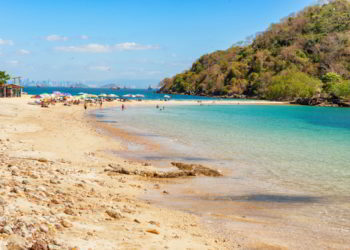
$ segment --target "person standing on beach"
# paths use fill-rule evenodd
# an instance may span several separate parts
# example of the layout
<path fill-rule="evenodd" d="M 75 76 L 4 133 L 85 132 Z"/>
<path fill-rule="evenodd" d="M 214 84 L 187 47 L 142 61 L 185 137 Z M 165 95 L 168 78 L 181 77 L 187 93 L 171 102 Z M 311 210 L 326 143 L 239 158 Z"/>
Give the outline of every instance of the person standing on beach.
<path fill-rule="evenodd" d="M 126 110 L 125 109 L 125 107 L 123 103 L 121 107 L 122 111 Z"/>
<path fill-rule="evenodd" d="M 103 102 L 101 98 L 100 101 L 100 109 L 102 109 Z"/>
<path fill-rule="evenodd" d="M 84 109 L 87 110 L 87 104 L 85 100 L 84 103 Z"/>

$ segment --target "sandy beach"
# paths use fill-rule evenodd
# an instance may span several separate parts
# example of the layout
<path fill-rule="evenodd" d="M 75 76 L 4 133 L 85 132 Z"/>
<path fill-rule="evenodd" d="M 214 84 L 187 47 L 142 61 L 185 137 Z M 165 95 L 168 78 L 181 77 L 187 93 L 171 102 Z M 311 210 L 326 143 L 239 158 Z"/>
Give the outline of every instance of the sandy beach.
<path fill-rule="evenodd" d="M 128 161 L 106 153 L 106 150 L 118 150 L 121 146 L 118 141 L 99 130 L 87 118 L 82 105 L 67 107 L 60 104 L 46 108 L 27 104 L 30 97 L 8 99 L 0 99 L 0 164 L 1 168 L 0 199 L 1 208 L 0 227 L 0 249 L 51 249 L 222 249 L 239 247 L 237 242 L 220 237 L 201 224 L 199 217 L 178 211 L 155 206 L 137 198 L 151 190 L 156 190 L 166 198 L 167 192 L 156 178 L 147 178 L 137 175 L 123 174 L 117 171 L 108 171 L 117 168 L 144 170 L 148 172 L 157 171 L 150 165 Z M 105 103 L 104 107 L 120 106 L 120 102 Z M 156 102 L 148 101 L 147 105 L 155 105 Z M 89 106 L 88 111 L 96 107 Z"/>

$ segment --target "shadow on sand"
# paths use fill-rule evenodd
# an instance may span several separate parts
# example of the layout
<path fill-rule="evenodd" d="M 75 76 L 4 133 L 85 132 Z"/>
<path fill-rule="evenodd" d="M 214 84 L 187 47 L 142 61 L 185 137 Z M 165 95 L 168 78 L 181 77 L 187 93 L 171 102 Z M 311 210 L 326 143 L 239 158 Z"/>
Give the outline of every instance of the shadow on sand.
<path fill-rule="evenodd" d="M 269 194 L 250 194 L 252 195 L 234 196 L 218 196 L 211 198 L 212 200 L 221 201 L 231 201 L 252 202 L 261 202 L 282 203 L 318 203 L 320 202 L 324 199 L 320 197 L 301 195 L 291 195 Z"/>

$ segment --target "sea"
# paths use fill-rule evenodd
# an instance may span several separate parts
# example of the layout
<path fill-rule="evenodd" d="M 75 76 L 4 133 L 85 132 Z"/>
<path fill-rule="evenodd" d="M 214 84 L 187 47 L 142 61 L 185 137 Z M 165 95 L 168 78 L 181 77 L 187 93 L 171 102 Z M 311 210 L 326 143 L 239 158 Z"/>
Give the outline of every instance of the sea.
<path fill-rule="evenodd" d="M 142 139 L 146 144 L 122 139 L 126 150 L 114 153 L 127 158 L 144 162 L 151 162 L 155 165 L 164 168 L 170 168 L 173 161 L 201 164 L 219 169 L 225 176 L 221 178 L 192 178 L 163 185 L 170 194 L 166 197 L 158 190 L 148 192 L 143 198 L 163 206 L 173 207 L 201 215 L 205 223 L 214 225 L 214 229 L 228 235 L 238 234 L 243 241 L 250 242 L 257 239 L 268 242 L 273 242 L 278 246 L 299 249 L 347 249 L 350 245 L 350 109 L 345 108 L 286 105 L 245 105 L 243 100 L 240 105 L 177 105 L 154 107 L 147 106 L 129 107 L 124 111 L 118 108 L 99 110 L 91 114 L 101 122 L 114 126 Z M 112 93 L 119 95 L 128 94 L 144 94 L 146 99 L 160 99 L 164 96 L 147 90 L 119 90 Z M 178 95 L 172 98 L 179 100 L 199 100 L 211 98 Z M 94 89 L 75 89 L 76 93 L 81 92 L 100 94 L 102 90 Z M 111 90 L 103 90 L 108 95 Z M 30 93 L 37 94 L 30 90 L 24 89 Z"/>

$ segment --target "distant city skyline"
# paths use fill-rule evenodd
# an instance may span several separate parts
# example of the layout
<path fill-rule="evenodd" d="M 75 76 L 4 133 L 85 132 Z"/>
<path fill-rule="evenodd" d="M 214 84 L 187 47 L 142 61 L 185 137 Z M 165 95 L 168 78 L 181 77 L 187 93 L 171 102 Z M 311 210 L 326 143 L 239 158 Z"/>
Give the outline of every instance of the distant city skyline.
<path fill-rule="evenodd" d="M 35 81 L 51 80 L 88 83 L 93 81 L 97 84 L 124 82 L 129 85 L 134 83 L 135 87 L 146 87 L 151 84 L 153 86 L 166 77 L 170 77 L 187 69 L 203 54 L 225 49 L 253 34 L 266 30 L 271 23 L 276 23 L 282 18 L 307 6 L 315 3 L 315 0 L 288 0 L 284 1 L 270 0 L 232 1 L 228 0 L 214 1 L 205 0 L 199 1 L 167 1 L 155 0 L 134 2 L 100 1 L 35 1 L 18 0 L 2 2 L 2 21 L 0 25 L 0 70 L 5 70 L 13 76 L 18 76 Z"/>

